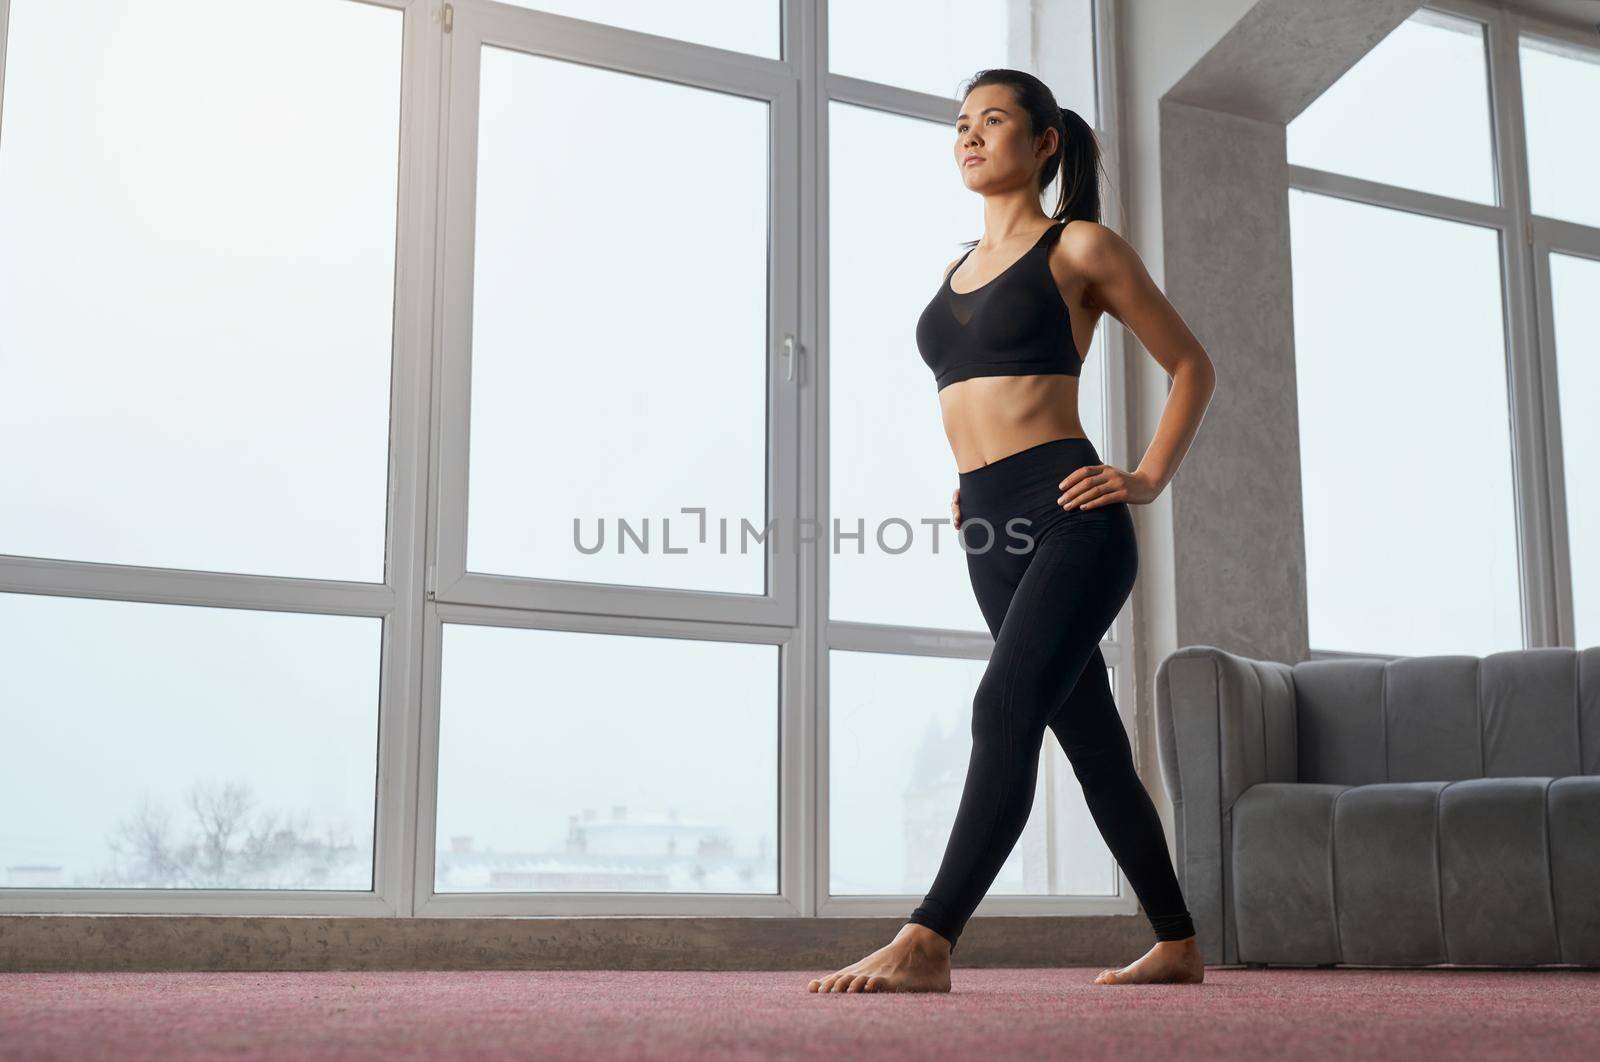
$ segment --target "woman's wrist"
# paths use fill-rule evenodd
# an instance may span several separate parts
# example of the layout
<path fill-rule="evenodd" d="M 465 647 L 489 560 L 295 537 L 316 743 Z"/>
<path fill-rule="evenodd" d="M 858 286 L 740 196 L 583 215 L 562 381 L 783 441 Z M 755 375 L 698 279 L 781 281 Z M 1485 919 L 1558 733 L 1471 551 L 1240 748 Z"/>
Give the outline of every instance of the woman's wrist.
<path fill-rule="evenodd" d="M 1166 478 L 1147 469 L 1143 465 L 1133 470 L 1130 475 L 1137 477 L 1153 488 L 1157 495 L 1163 490 L 1167 484 Z"/>

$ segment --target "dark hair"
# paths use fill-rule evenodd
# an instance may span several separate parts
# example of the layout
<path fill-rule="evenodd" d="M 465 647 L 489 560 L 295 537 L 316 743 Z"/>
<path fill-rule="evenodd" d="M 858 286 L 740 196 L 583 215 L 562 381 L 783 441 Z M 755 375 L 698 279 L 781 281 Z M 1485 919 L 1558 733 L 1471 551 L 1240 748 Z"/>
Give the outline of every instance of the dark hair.
<path fill-rule="evenodd" d="M 1052 91 L 1039 79 L 1026 71 L 1004 68 L 979 70 L 961 89 L 961 99 L 983 85 L 998 84 L 1010 87 L 1018 105 L 1028 116 L 1034 136 L 1053 126 L 1059 133 L 1059 148 L 1043 165 L 1038 176 L 1041 197 L 1052 180 L 1058 179 L 1057 204 L 1050 214 L 1055 221 L 1080 219 L 1101 222 L 1100 173 L 1103 169 L 1101 148 L 1091 126 L 1073 110 L 1059 106 Z"/>

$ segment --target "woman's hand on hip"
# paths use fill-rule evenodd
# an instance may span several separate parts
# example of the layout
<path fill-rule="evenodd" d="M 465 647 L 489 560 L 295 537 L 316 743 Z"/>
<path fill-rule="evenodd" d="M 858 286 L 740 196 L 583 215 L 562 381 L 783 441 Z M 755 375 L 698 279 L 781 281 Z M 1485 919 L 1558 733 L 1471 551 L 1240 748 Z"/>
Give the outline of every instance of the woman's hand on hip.
<path fill-rule="evenodd" d="M 1138 472 L 1126 472 L 1108 464 L 1096 464 L 1079 467 L 1058 484 L 1064 490 L 1057 503 L 1065 510 L 1094 508 L 1118 502 L 1142 504 L 1152 501 L 1159 493 L 1158 486 Z"/>
<path fill-rule="evenodd" d="M 951 508 L 953 527 L 959 531 L 960 525 L 959 488 L 955 488 L 952 495 Z"/>

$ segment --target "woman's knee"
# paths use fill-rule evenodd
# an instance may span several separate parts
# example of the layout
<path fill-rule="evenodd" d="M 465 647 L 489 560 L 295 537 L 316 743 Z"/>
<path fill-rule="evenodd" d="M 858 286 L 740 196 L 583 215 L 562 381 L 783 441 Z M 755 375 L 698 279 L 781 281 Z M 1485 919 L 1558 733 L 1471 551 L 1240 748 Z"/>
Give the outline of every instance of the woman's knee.
<path fill-rule="evenodd" d="M 981 679 L 973 696 L 972 731 L 974 741 L 987 743 L 1008 740 L 1023 748 L 1037 748 L 1042 741 L 1049 714 L 1048 707 L 1027 682 L 1001 668 L 990 668 Z"/>

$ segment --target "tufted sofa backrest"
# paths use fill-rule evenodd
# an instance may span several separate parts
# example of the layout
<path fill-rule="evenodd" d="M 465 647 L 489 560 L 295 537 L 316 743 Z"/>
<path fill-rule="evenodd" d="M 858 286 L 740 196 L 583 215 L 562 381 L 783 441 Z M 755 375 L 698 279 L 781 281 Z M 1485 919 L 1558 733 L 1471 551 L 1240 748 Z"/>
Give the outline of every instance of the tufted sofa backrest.
<path fill-rule="evenodd" d="M 1298 781 L 1354 785 L 1388 782 L 1450 781 L 1484 777 L 1600 775 L 1600 648 L 1551 648 L 1503 651 L 1486 656 L 1436 655 L 1383 660 L 1358 658 L 1303 661 L 1292 665 L 1298 740 Z"/>

